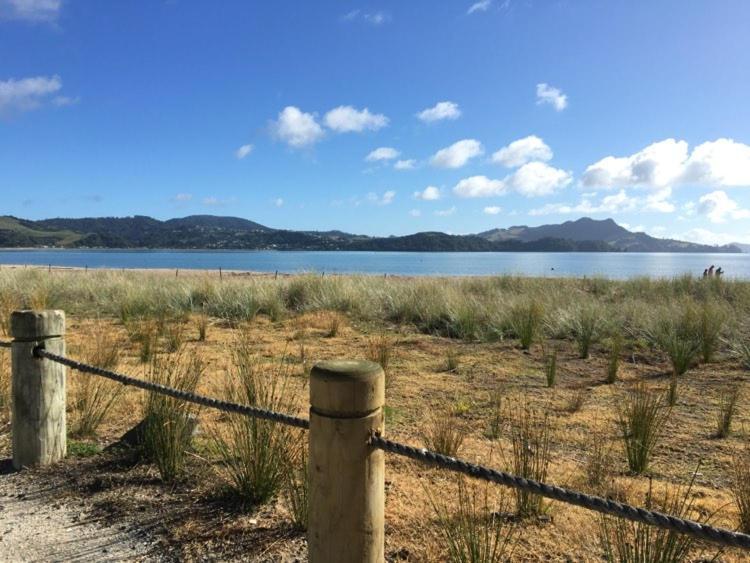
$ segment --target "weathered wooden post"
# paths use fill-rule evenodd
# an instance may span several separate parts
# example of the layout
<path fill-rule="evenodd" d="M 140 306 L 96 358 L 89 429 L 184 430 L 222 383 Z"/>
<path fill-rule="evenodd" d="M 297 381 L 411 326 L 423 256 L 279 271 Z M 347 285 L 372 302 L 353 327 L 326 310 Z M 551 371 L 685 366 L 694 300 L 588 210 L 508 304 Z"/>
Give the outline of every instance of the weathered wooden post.
<path fill-rule="evenodd" d="M 51 361 L 34 357 L 33 351 L 36 346 L 43 345 L 46 350 L 61 355 L 65 355 L 65 313 L 58 310 L 42 311 L 16 311 L 11 314 L 12 356 L 12 437 L 13 465 L 16 470 L 26 466 L 47 465 L 64 458 L 66 454 L 66 378 L 65 367 Z"/>
<path fill-rule="evenodd" d="M 366 445 L 370 432 L 383 429 L 383 408 L 385 400 L 384 372 L 378 364 L 366 361 L 327 361 L 316 364 L 311 371 L 310 383 L 309 482 L 310 490 L 308 536 L 308 553 L 310 563 L 382 563 L 384 559 L 384 452 Z"/>

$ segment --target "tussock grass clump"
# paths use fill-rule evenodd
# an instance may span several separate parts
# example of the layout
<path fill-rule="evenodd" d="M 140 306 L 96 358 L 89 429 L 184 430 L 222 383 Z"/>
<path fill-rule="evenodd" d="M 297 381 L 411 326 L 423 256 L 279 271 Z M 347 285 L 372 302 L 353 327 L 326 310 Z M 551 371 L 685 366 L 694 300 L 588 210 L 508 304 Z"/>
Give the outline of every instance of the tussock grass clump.
<path fill-rule="evenodd" d="M 194 322 L 196 326 L 197 332 L 197 340 L 200 342 L 205 342 L 207 338 L 207 334 L 209 325 L 209 318 L 205 311 L 201 310 L 195 318 Z"/>
<path fill-rule="evenodd" d="M 513 552 L 515 532 L 516 528 L 502 516 L 506 503 L 504 497 L 497 499 L 490 498 L 490 485 L 481 485 L 469 483 L 460 475 L 457 479 L 457 505 L 450 504 L 441 493 L 438 501 L 434 495 L 430 494 L 430 502 L 436 517 L 435 523 L 438 535 L 447 548 L 447 561 L 454 563 L 498 563 L 509 560 Z"/>
<path fill-rule="evenodd" d="M 612 446 L 601 435 L 591 441 L 590 449 L 586 457 L 585 470 L 586 485 L 595 493 L 607 495 L 610 485 L 612 472 L 613 458 Z"/>
<path fill-rule="evenodd" d="M 591 346 L 600 339 L 605 323 L 603 312 L 597 303 L 586 303 L 576 307 L 568 320 L 569 329 L 577 345 L 580 358 L 585 359 L 589 357 Z"/>
<path fill-rule="evenodd" d="M 731 472 L 731 481 L 730 486 L 735 506 L 737 510 L 738 526 L 739 530 L 745 533 L 750 533 L 750 449 L 746 446 L 741 450 L 735 452 L 732 459 Z"/>
<path fill-rule="evenodd" d="M 379 364 L 382 368 L 386 375 L 386 387 L 389 387 L 392 382 L 392 377 L 389 368 L 393 351 L 393 340 L 384 334 L 368 340 L 367 359 L 371 361 Z"/>
<path fill-rule="evenodd" d="M 606 383 L 613 384 L 617 381 L 619 371 L 623 341 L 622 335 L 618 333 L 611 338 L 609 345 L 607 369 L 606 379 Z"/>
<path fill-rule="evenodd" d="M 639 386 L 632 390 L 620 409 L 618 422 L 630 471 L 636 474 L 644 473 L 648 468 L 649 462 L 669 414 L 670 410 L 664 406 L 660 394 L 652 391 L 643 385 Z"/>
<path fill-rule="evenodd" d="M 734 385 L 722 393 L 720 397 L 719 410 L 717 417 L 717 425 L 716 438 L 724 438 L 730 435 L 733 420 L 736 413 L 737 403 L 739 399 L 741 389 L 739 385 Z"/>
<path fill-rule="evenodd" d="M 676 308 L 663 310 L 647 330 L 647 336 L 651 343 L 663 352 L 668 358 L 672 367 L 672 376 L 677 377 L 683 375 L 697 360 L 703 346 L 703 339 L 701 329 L 701 319 L 694 306 L 686 303 Z"/>
<path fill-rule="evenodd" d="M 575 413 L 581 410 L 586 401 L 589 392 L 587 388 L 583 387 L 578 387 L 580 388 L 575 389 L 569 397 L 566 405 L 565 410 L 570 413 Z"/>
<path fill-rule="evenodd" d="M 183 474 L 186 455 L 191 443 L 195 417 L 199 408 L 194 404 L 156 393 L 148 393 L 143 409 L 145 423 L 143 444 L 145 456 L 156 464 L 162 479 L 167 482 L 172 482 Z M 149 379 L 157 383 L 189 392 L 194 392 L 204 371 L 204 364 L 195 354 L 178 354 L 166 356 L 155 356 L 151 362 Z"/>
<path fill-rule="evenodd" d="M 744 368 L 750 370 L 750 339 L 740 336 L 736 336 L 731 343 L 731 353 L 734 358 L 739 361 Z"/>
<path fill-rule="evenodd" d="M 138 345 L 139 349 L 138 353 L 141 363 L 149 363 L 152 359 L 156 351 L 158 339 L 158 322 L 151 320 L 135 320 L 126 322 L 126 328 L 128 332 L 130 340 Z"/>
<path fill-rule="evenodd" d="M 75 414 L 75 421 L 73 427 L 73 434 L 79 436 L 90 436 L 94 434 L 124 390 L 123 386 L 103 378 L 82 373 L 77 375 L 71 390 L 72 408 Z M 118 339 L 101 325 L 95 328 L 93 337 L 89 338 L 80 353 L 83 362 L 106 369 L 115 369 L 119 361 L 120 351 Z"/>
<path fill-rule="evenodd" d="M 547 414 L 533 409 L 526 404 L 522 404 L 512 409 L 510 414 L 511 418 L 510 430 L 511 446 L 511 467 L 514 474 L 530 479 L 545 481 L 547 476 L 551 457 L 551 422 Z M 524 491 L 515 489 L 516 509 L 519 516 L 524 518 L 537 516 L 545 512 L 547 507 L 543 497 Z"/>
<path fill-rule="evenodd" d="M 219 473 L 230 488 L 246 506 L 252 506 L 266 502 L 280 492 L 289 471 L 288 467 L 290 456 L 300 439 L 300 434 L 292 427 L 238 414 L 228 414 L 225 426 L 215 432 L 212 440 L 215 452 L 220 460 Z M 259 359 L 253 352 L 247 338 L 240 338 L 234 343 L 232 372 L 227 376 L 225 394 L 228 400 L 279 412 L 294 413 L 298 410 L 288 391 L 290 377 L 287 363 L 282 361 L 273 369 L 261 364 Z"/>
<path fill-rule="evenodd" d="M 692 537 L 645 524 L 607 516 L 600 517 L 599 534 L 606 561 L 622 563 L 681 563 L 687 560 L 699 543 Z M 651 483 L 645 501 L 645 508 L 704 523 L 708 521 L 704 511 L 695 506 L 695 498 L 692 494 L 693 480 L 684 490 L 665 487 L 663 494 L 656 498 Z M 694 560 L 714 560 L 710 558 L 703 559 L 699 557 Z"/>
<path fill-rule="evenodd" d="M 490 415 L 485 433 L 486 437 L 491 440 L 496 440 L 501 436 L 504 423 L 504 418 L 502 401 L 503 397 L 500 392 L 493 392 L 490 397 Z"/>
<path fill-rule="evenodd" d="M 548 388 L 554 387 L 556 382 L 558 349 L 554 346 L 551 350 L 545 353 L 544 364 L 544 369 L 546 384 Z"/>
<path fill-rule="evenodd" d="M 325 336 L 328 338 L 333 338 L 339 335 L 340 330 L 342 326 L 342 319 L 340 315 L 336 313 L 328 313 L 326 320 L 326 331 Z"/>
<path fill-rule="evenodd" d="M 466 433 L 465 429 L 452 414 L 437 414 L 430 417 L 423 435 L 423 440 L 425 448 L 447 456 L 456 457 L 463 443 Z"/>
<path fill-rule="evenodd" d="M 460 355 L 458 349 L 453 347 L 451 347 L 445 350 L 445 364 L 444 371 L 454 373 L 458 372 L 460 365 Z"/>
<path fill-rule="evenodd" d="M 174 353 L 180 350 L 184 342 L 184 327 L 182 322 L 178 319 L 166 319 L 159 323 L 160 331 L 163 336 L 164 342 L 164 350 L 168 353 Z"/>
<path fill-rule="evenodd" d="M 308 463 L 306 447 L 304 442 L 290 458 L 287 463 L 282 492 L 292 525 L 296 530 L 307 531 L 309 510 L 309 494 Z"/>
<path fill-rule="evenodd" d="M 523 350 L 528 350 L 536 339 L 541 329 L 544 318 L 544 309 L 538 300 L 526 299 L 513 305 L 509 310 L 507 322 L 513 335 L 520 341 L 520 345 Z"/>
<path fill-rule="evenodd" d="M 704 302 L 701 308 L 699 316 L 699 331 L 701 348 L 700 350 L 701 360 L 705 363 L 709 363 L 713 360 L 720 343 L 722 334 L 727 321 L 727 310 L 714 300 Z"/>

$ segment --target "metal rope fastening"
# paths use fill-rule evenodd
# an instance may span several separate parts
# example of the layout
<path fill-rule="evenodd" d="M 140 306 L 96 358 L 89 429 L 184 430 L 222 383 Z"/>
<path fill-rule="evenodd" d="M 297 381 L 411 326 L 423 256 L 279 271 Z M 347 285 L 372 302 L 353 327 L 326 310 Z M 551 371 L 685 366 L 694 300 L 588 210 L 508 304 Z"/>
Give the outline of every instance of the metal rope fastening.
<path fill-rule="evenodd" d="M 386 439 L 378 434 L 373 434 L 369 441 L 370 445 L 379 449 L 483 480 L 507 486 L 598 512 L 642 523 L 698 538 L 716 544 L 750 550 L 750 535 L 736 532 L 646 509 L 536 481 L 471 463 L 422 448 L 417 448 Z"/>
<path fill-rule="evenodd" d="M 230 412 L 267 420 L 305 429 L 309 429 L 309 420 L 252 406 L 240 404 L 204 396 L 186 391 L 143 380 L 73 360 L 47 351 L 42 346 L 37 346 L 33 352 L 35 357 L 47 359 L 84 373 L 88 373 L 104 377 L 122 384 L 165 395 L 182 400 L 226 412 Z"/>

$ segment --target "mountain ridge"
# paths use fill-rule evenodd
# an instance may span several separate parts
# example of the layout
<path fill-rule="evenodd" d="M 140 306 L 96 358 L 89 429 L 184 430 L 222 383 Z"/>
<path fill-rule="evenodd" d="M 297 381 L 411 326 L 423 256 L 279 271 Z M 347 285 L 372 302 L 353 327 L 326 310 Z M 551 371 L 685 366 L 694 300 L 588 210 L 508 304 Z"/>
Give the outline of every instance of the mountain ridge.
<path fill-rule="evenodd" d="M 154 249 L 159 248 L 249 250 L 253 249 L 308 250 L 479 252 L 501 251 L 600 252 L 743 252 L 739 245 L 710 246 L 671 239 L 659 239 L 640 232 L 631 232 L 610 219 L 597 220 L 586 217 L 562 223 L 530 227 L 521 225 L 493 229 L 475 234 L 457 235 L 431 231 L 402 236 L 376 237 L 347 233 L 339 230 L 319 231 L 303 231 L 276 229 L 244 218 L 208 215 L 193 215 L 164 221 L 141 215 L 126 217 L 57 218 L 38 220 L 23 219 L 11 216 L 0 216 L 0 248 L 25 247 Z"/>

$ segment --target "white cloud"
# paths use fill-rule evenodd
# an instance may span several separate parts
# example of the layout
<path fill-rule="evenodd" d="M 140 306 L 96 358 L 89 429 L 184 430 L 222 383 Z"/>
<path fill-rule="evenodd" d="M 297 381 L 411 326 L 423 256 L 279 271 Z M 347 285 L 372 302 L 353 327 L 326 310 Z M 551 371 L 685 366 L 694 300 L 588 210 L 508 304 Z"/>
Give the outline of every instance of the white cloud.
<path fill-rule="evenodd" d="M 472 14 L 476 12 L 483 12 L 488 10 L 492 4 L 492 0 L 481 0 L 472 4 L 467 11 L 467 14 Z"/>
<path fill-rule="evenodd" d="M 556 111 L 563 111 L 567 106 L 567 95 L 563 94 L 561 90 L 544 83 L 540 83 L 536 85 L 537 104 L 548 104 L 553 106 Z"/>
<path fill-rule="evenodd" d="M 418 209 L 413 209 L 409 211 L 409 215 L 413 217 L 417 217 L 421 216 L 421 211 Z"/>
<path fill-rule="evenodd" d="M 279 197 L 274 200 L 273 199 L 273 204 L 277 207 L 282 207 L 284 204 L 284 199 Z"/>
<path fill-rule="evenodd" d="M 321 126 L 317 122 L 313 114 L 303 112 L 298 108 L 294 106 L 286 106 L 279 114 L 277 120 L 271 123 L 271 130 L 275 136 L 292 147 L 299 148 L 313 144 L 319 140 L 324 136 L 324 132 Z"/>
<path fill-rule="evenodd" d="M 634 210 L 638 203 L 638 199 L 629 197 L 624 190 L 615 194 L 604 197 L 599 204 L 595 204 L 591 200 L 586 198 L 582 199 L 580 203 L 573 205 L 555 203 L 547 204 L 540 208 L 533 209 L 529 211 L 529 215 L 534 216 L 538 216 L 554 214 L 615 214 Z"/>
<path fill-rule="evenodd" d="M 339 133 L 348 132 L 361 132 L 365 130 L 377 130 L 388 125 L 389 120 L 384 114 L 372 114 L 367 107 L 360 111 L 351 106 L 344 106 L 342 105 L 327 112 L 324 117 L 324 122 L 327 127 Z"/>
<path fill-rule="evenodd" d="M 531 135 L 513 142 L 495 152 L 492 156 L 492 161 L 503 165 L 510 168 L 517 167 L 531 161 L 548 161 L 554 156 L 549 146 L 545 144 L 543 140 L 535 135 Z"/>
<path fill-rule="evenodd" d="M 350 22 L 358 20 L 364 21 L 375 26 L 379 26 L 390 21 L 391 18 L 389 14 L 381 11 L 375 12 L 364 12 L 358 9 L 355 9 L 342 16 L 341 21 Z"/>
<path fill-rule="evenodd" d="M 223 206 L 235 203 L 237 201 L 235 197 L 225 199 L 221 199 L 211 196 L 203 199 L 202 201 L 203 205 L 212 207 L 219 206 Z"/>
<path fill-rule="evenodd" d="M 724 233 L 716 232 L 703 228 L 695 228 L 686 232 L 676 235 L 675 238 L 700 244 L 719 245 L 724 245 L 737 242 L 742 243 L 750 243 L 750 234 L 739 235 L 730 233 Z"/>
<path fill-rule="evenodd" d="M 52 104 L 57 107 L 66 107 L 75 105 L 80 102 L 80 97 L 57 96 L 52 99 Z"/>
<path fill-rule="evenodd" d="M 46 102 L 51 101 L 50 97 L 62 88 L 62 83 L 59 76 L 39 76 L 20 79 L 11 79 L 4 81 L 0 81 L 0 116 L 7 114 L 32 110 L 38 108 Z"/>
<path fill-rule="evenodd" d="M 663 213 L 671 213 L 675 211 L 675 205 L 668 200 L 672 194 L 672 190 L 670 187 L 666 187 L 646 196 L 643 206 L 643 211 L 653 211 Z"/>
<path fill-rule="evenodd" d="M 438 210 L 433 213 L 437 216 L 450 216 L 456 213 L 457 209 L 455 205 L 451 207 L 443 210 Z"/>
<path fill-rule="evenodd" d="M 394 165 L 395 170 L 411 170 L 415 168 L 416 164 L 416 160 L 412 159 L 407 159 L 403 160 L 398 160 Z"/>
<path fill-rule="evenodd" d="M 728 196 L 726 192 L 719 190 L 707 194 L 701 197 L 698 204 L 698 212 L 707 216 L 712 223 L 724 223 L 728 219 L 736 220 L 750 218 L 750 210 L 740 208 L 739 204 Z"/>
<path fill-rule="evenodd" d="M 423 200 L 428 201 L 432 201 L 437 200 L 441 198 L 441 193 L 438 187 L 433 186 L 429 186 L 424 189 L 425 190 L 414 192 L 414 198 Z"/>
<path fill-rule="evenodd" d="M 498 206 L 488 206 L 483 208 L 483 213 L 489 215 L 496 215 L 502 212 L 502 208 Z"/>
<path fill-rule="evenodd" d="M 504 180 L 491 179 L 481 175 L 477 175 L 460 180 L 453 189 L 453 192 L 460 197 L 469 198 L 486 197 L 497 196 L 505 194 L 507 190 Z"/>
<path fill-rule="evenodd" d="M 23 20 L 33 22 L 53 22 L 57 20 L 62 4 L 61 0 L 0 0 L 0 19 L 6 19 Z"/>
<path fill-rule="evenodd" d="M 394 148 L 390 147 L 380 147 L 370 152 L 366 157 L 365 160 L 369 162 L 376 162 L 381 161 L 392 160 L 396 158 L 400 155 L 400 152 Z"/>
<path fill-rule="evenodd" d="M 479 141 L 472 139 L 463 139 L 451 145 L 436 152 L 431 159 L 432 166 L 444 168 L 459 168 L 465 165 L 471 159 L 483 154 L 483 148 Z"/>
<path fill-rule="evenodd" d="M 174 202 L 183 203 L 190 201 L 193 197 L 193 195 L 189 193 L 177 193 L 172 199 Z"/>
<path fill-rule="evenodd" d="M 244 159 L 246 157 L 253 151 L 254 147 L 252 144 L 246 144 L 239 147 L 235 152 L 235 157 L 240 160 Z"/>
<path fill-rule="evenodd" d="M 378 196 L 378 194 L 374 192 L 367 193 L 367 200 L 371 203 L 378 205 L 388 205 L 392 203 L 396 196 L 396 192 L 392 190 L 389 190 L 384 192 L 382 196 Z"/>
<path fill-rule="evenodd" d="M 723 138 L 697 145 L 690 154 L 688 143 L 670 138 L 654 143 L 631 155 L 622 157 L 608 156 L 587 167 L 582 177 L 582 185 L 589 187 L 606 188 L 634 186 L 655 189 L 671 186 L 696 184 L 725 187 L 750 186 L 750 146 L 730 139 Z"/>
<path fill-rule="evenodd" d="M 424 122 L 429 123 L 446 119 L 453 120 L 457 119 L 461 114 L 458 104 L 448 101 L 438 102 L 435 106 L 426 109 L 416 114 L 417 118 Z"/>
<path fill-rule="evenodd" d="M 522 166 L 506 179 L 508 186 L 518 193 L 527 197 L 543 196 L 552 194 L 559 189 L 564 188 L 572 182 L 572 176 L 570 172 L 555 168 L 543 162 L 530 162 Z"/>

